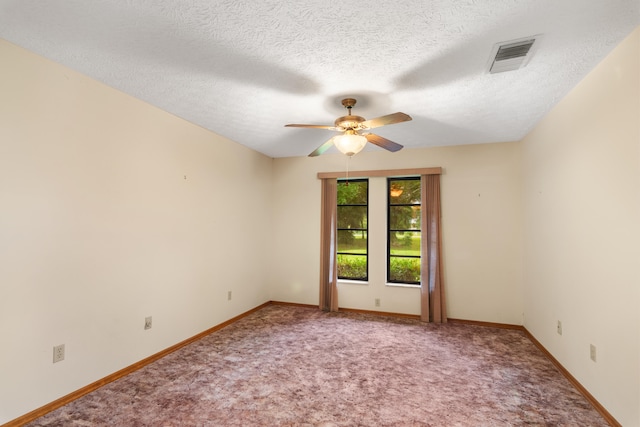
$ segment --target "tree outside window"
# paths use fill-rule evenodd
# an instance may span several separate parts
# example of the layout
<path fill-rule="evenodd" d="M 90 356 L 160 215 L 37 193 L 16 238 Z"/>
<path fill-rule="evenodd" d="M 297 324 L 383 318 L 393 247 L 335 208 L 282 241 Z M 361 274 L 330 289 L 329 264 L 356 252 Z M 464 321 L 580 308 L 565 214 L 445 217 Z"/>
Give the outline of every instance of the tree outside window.
<path fill-rule="evenodd" d="M 421 256 L 421 186 L 420 177 L 392 178 L 387 179 L 388 189 L 388 212 L 387 219 L 388 224 L 387 281 L 393 283 L 420 284 Z"/>
<path fill-rule="evenodd" d="M 363 280 L 368 280 L 368 180 L 362 180 L 339 180 L 337 187 L 337 220 L 338 224 L 337 231 L 338 242 L 337 255 L 338 279 Z"/>

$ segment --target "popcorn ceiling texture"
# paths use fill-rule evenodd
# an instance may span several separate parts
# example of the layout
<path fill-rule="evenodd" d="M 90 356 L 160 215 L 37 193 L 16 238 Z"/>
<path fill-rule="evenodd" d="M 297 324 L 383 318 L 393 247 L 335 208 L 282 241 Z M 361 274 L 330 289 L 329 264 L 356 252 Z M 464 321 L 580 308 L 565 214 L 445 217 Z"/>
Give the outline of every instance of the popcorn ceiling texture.
<path fill-rule="evenodd" d="M 360 426 L 607 426 L 606 422 L 528 339 L 521 332 L 456 324 L 427 324 L 416 321 L 366 315 L 323 312 L 317 309 L 271 305 L 168 356 L 34 421 L 27 427 L 44 426 Z"/>
<path fill-rule="evenodd" d="M 353 112 L 369 119 L 400 110 L 414 117 L 412 122 L 382 128 L 378 133 L 408 147 L 435 146 L 519 140 L 612 49 L 640 23 L 638 0 L 528 0 L 452 1 L 448 0 L 364 1 L 310 0 L 296 1 L 197 0 L 183 1 L 156 0 L 87 2 L 80 0 L 0 0 L 0 37 L 233 140 L 273 157 L 306 155 L 334 134 L 327 131 L 283 128 L 286 123 L 330 124 L 344 113 L 339 100 L 348 95 L 360 100 Z M 493 44 L 542 33 L 540 48 L 527 67 L 514 72 L 491 75 L 486 72 Z"/>

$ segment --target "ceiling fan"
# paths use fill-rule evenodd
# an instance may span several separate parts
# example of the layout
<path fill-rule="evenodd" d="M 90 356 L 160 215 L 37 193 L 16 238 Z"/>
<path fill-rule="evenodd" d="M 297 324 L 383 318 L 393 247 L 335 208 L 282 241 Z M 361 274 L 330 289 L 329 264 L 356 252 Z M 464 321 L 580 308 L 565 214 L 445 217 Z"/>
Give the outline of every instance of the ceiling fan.
<path fill-rule="evenodd" d="M 383 126 L 413 120 L 409 115 L 399 112 L 368 120 L 360 116 L 351 115 L 351 110 L 356 103 L 356 99 L 350 98 L 345 98 L 341 102 L 344 107 L 348 110 L 348 115 L 337 118 L 334 123 L 334 126 L 324 125 L 298 124 L 288 124 L 284 127 L 295 127 L 325 129 L 343 132 L 343 134 L 333 137 L 319 147 L 308 156 L 312 158 L 323 153 L 334 145 L 343 153 L 350 157 L 359 152 L 363 149 L 367 142 L 371 143 L 392 152 L 396 152 L 404 147 L 397 143 L 375 134 L 371 133 L 360 134 L 359 132 Z"/>

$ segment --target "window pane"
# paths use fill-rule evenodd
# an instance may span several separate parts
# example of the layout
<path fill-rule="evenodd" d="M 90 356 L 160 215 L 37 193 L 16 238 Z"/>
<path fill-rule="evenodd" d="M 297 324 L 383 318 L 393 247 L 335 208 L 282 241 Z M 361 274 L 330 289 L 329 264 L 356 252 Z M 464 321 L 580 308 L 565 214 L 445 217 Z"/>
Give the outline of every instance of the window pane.
<path fill-rule="evenodd" d="M 390 257 L 389 275 L 389 279 L 391 282 L 412 283 L 420 283 L 420 258 Z"/>
<path fill-rule="evenodd" d="M 367 253 L 367 231 L 338 230 L 338 247 L 337 252 L 342 253 L 346 252 L 350 253 L 365 254 Z"/>
<path fill-rule="evenodd" d="M 337 206 L 338 227 L 339 229 L 348 228 L 354 229 L 367 228 L 367 206 Z"/>
<path fill-rule="evenodd" d="M 338 205 L 353 204 L 360 204 L 365 205 L 367 204 L 368 186 L 368 181 L 338 181 L 337 202 Z"/>
<path fill-rule="evenodd" d="M 337 254 L 337 262 L 338 278 L 343 279 L 348 279 L 367 280 L 367 256 L 347 255 L 343 255 Z"/>
<path fill-rule="evenodd" d="M 420 280 L 421 252 L 421 178 L 388 178 L 388 251 L 387 255 L 388 265 L 388 282 L 418 284 Z"/>
<path fill-rule="evenodd" d="M 389 206 L 389 228 L 392 230 L 420 230 L 421 224 L 421 206 Z"/>
<path fill-rule="evenodd" d="M 421 204 L 421 196 L 420 187 L 421 183 L 420 179 L 389 179 L 389 201 L 391 205 L 398 204 Z"/>
<path fill-rule="evenodd" d="M 421 232 L 394 232 L 392 231 L 389 233 L 390 251 L 390 255 L 419 256 L 421 255 Z"/>
<path fill-rule="evenodd" d="M 353 181 L 338 181 L 337 210 L 338 246 L 337 251 L 338 279 L 367 280 L 368 266 L 367 252 L 368 248 L 367 222 L 368 210 L 368 180 L 357 180 Z"/>

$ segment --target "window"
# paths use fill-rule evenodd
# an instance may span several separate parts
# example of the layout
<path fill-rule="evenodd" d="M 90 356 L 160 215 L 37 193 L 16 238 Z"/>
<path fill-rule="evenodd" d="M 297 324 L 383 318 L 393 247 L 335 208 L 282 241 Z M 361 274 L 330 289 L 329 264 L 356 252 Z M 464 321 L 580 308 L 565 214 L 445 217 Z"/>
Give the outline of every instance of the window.
<path fill-rule="evenodd" d="M 337 184 L 337 236 L 338 240 L 337 255 L 338 279 L 363 280 L 368 280 L 368 180 L 362 180 L 339 180 Z"/>
<path fill-rule="evenodd" d="M 421 256 L 421 182 L 420 177 L 411 178 L 387 178 L 388 207 L 387 224 L 388 233 L 387 246 L 387 281 L 391 283 L 420 284 Z"/>

